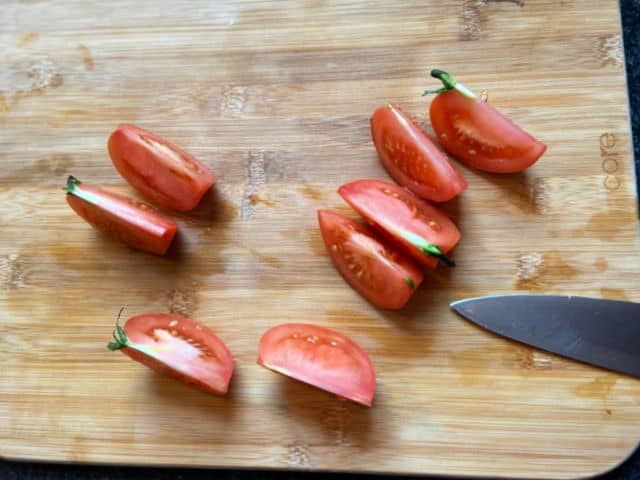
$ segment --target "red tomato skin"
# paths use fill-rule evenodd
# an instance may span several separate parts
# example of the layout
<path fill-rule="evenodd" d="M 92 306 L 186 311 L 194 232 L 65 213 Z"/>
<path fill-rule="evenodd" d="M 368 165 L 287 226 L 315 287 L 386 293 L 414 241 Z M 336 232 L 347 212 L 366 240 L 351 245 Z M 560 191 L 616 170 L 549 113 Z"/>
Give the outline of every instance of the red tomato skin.
<path fill-rule="evenodd" d="M 366 352 L 350 338 L 334 330 L 316 325 L 299 323 L 288 323 L 273 327 L 265 332 L 260 339 L 258 364 L 268 369 L 350 400 L 368 407 L 372 406 L 376 382 L 374 366 Z M 338 354 L 347 351 L 352 355 L 350 365 L 357 365 L 358 370 L 354 371 L 337 370 L 331 363 L 337 361 Z M 324 360 L 329 364 L 327 369 L 316 362 L 321 356 L 317 354 L 319 347 L 326 353 Z M 339 352 L 329 353 L 329 348 L 339 348 Z M 309 342 L 309 337 L 316 337 L 313 342 Z M 299 332 L 299 337 L 293 338 L 295 332 Z"/>
<path fill-rule="evenodd" d="M 124 179 L 140 192 L 144 197 L 158 204 L 173 210 L 184 212 L 192 210 L 215 182 L 215 176 L 208 168 L 187 152 L 156 135 L 136 126 L 123 124 L 118 126 L 109 138 L 108 145 L 109 154 L 115 167 Z"/>
<path fill-rule="evenodd" d="M 200 378 L 181 372 L 163 361 L 153 357 L 133 348 L 126 347 L 121 349 L 123 354 L 161 374 L 191 385 L 200 390 L 209 393 L 226 394 L 233 374 L 233 358 L 231 353 L 223 342 L 212 331 L 200 324 L 188 318 L 172 314 L 156 313 L 146 313 L 129 318 L 124 326 L 125 333 L 131 341 L 146 345 L 152 345 L 153 332 L 157 329 L 176 332 L 194 340 L 193 344 L 205 345 L 213 355 L 221 362 L 221 368 L 215 378 Z"/>
<path fill-rule="evenodd" d="M 400 309 L 408 302 L 422 282 L 424 277 L 423 273 L 413 262 L 397 249 L 373 234 L 371 230 L 357 221 L 331 211 L 318 210 L 318 218 L 322 237 L 334 264 L 347 283 L 371 303 L 383 309 Z M 414 285 L 410 286 L 407 279 Z"/>
<path fill-rule="evenodd" d="M 95 228 L 105 234 L 122 242 L 135 249 L 158 255 L 164 255 L 171 244 L 177 230 L 177 225 L 174 220 L 149 206 L 119 194 L 93 186 L 81 182 L 76 188 L 92 195 L 96 199 L 97 205 L 72 194 L 66 194 L 67 202 L 76 213 Z"/>
<path fill-rule="evenodd" d="M 444 202 L 450 200 L 468 188 L 468 183 L 462 175 L 450 162 L 447 156 L 420 127 L 397 106 L 388 105 L 380 107 L 374 112 L 371 122 L 372 138 L 382 164 L 393 179 L 413 192 L 419 197 L 436 202 Z"/>
<path fill-rule="evenodd" d="M 545 144 L 537 140 L 492 106 L 478 98 L 467 97 L 454 90 L 437 94 L 431 103 L 429 111 L 431 123 L 438 139 L 448 152 L 473 168 L 494 173 L 515 173 L 530 167 L 544 154 L 547 148 Z"/>
<path fill-rule="evenodd" d="M 371 179 L 362 179 L 340 186 L 338 192 L 355 211 L 372 224 L 374 229 L 381 232 L 387 239 L 409 254 L 420 264 L 433 269 L 437 268 L 439 262 L 437 258 L 425 255 L 421 250 L 397 234 L 397 229 L 402 229 L 419 236 L 427 241 L 436 245 L 445 254 L 449 253 L 460 240 L 460 232 L 451 219 L 432 205 L 420 199 L 407 189 L 386 181 Z"/>

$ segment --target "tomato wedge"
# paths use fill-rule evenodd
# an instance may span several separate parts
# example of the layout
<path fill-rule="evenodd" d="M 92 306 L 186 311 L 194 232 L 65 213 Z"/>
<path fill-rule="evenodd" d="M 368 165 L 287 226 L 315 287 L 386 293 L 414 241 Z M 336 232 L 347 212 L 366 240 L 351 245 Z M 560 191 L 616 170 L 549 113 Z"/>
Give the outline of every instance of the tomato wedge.
<path fill-rule="evenodd" d="M 258 364 L 271 370 L 367 406 L 372 406 L 376 380 L 374 369 L 369 356 L 354 342 L 345 335 L 325 327 L 300 323 L 289 323 L 274 327 L 265 332 L 260 341 Z"/>
<path fill-rule="evenodd" d="M 449 74 L 440 70 L 432 70 L 431 75 L 443 82 L 444 88 L 424 93 L 438 93 L 431 103 L 429 114 L 432 125 L 440 141 L 447 151 L 474 168 L 495 173 L 512 173 L 521 171 L 533 165 L 544 153 L 547 147 L 523 130 L 499 111 L 484 101 L 476 97 L 474 93 L 454 80 Z"/>
<path fill-rule="evenodd" d="M 136 249 L 159 255 L 165 254 L 174 238 L 177 229 L 177 225 L 174 220 L 149 206 L 145 204 L 116 193 L 107 191 L 100 188 L 82 183 L 73 176 L 69 176 L 65 188 L 67 201 L 73 210 L 96 229 Z"/>
<path fill-rule="evenodd" d="M 212 331 L 188 318 L 164 313 L 147 313 L 129 318 L 122 328 L 118 323 L 114 332 L 114 341 L 107 344 L 111 351 L 120 350 L 129 357 L 160 373 L 182 381 L 206 392 L 222 394 L 226 393 L 233 373 L 233 358 L 227 347 Z"/>
<path fill-rule="evenodd" d="M 455 265 L 446 255 L 460 240 L 460 232 L 452 221 L 435 207 L 420 199 L 406 189 L 386 181 L 365 179 L 352 182 L 341 186 L 338 191 L 348 204 L 375 227 L 385 233 L 390 239 L 403 248 L 420 263 L 431 268 L 436 268 L 439 260 L 450 266 Z"/>
<path fill-rule="evenodd" d="M 133 125 L 119 125 L 108 140 L 108 150 L 113 163 L 120 174 L 124 178 L 146 198 L 158 204 L 174 210 L 183 212 L 193 209 L 216 180 L 214 174 L 190 154 L 156 135 Z"/>
<path fill-rule="evenodd" d="M 325 244 L 337 269 L 351 286 L 369 301 L 380 308 L 399 309 L 405 305 L 423 281 L 423 273 L 412 261 L 394 247 L 376 237 L 370 229 L 358 222 L 335 212 L 319 210 L 318 217 L 321 233 Z"/>
<path fill-rule="evenodd" d="M 371 120 L 372 137 L 377 151 L 383 165 L 391 176 L 400 184 L 408 188 L 420 197 L 437 202 L 442 202 L 450 200 L 466 189 L 468 185 L 463 176 L 452 166 L 447 156 L 401 109 L 390 104 L 379 108 L 375 111 Z"/>

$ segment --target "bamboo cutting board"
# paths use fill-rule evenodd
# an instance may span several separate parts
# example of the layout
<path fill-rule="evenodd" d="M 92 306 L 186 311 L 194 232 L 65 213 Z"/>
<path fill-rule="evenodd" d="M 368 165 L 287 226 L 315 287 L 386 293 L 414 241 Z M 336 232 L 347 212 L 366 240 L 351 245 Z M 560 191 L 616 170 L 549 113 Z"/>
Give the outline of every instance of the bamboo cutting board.
<path fill-rule="evenodd" d="M 622 461 L 640 438 L 640 382 L 527 348 L 490 335 L 452 314 L 447 303 L 464 297 L 507 292 L 547 292 L 640 300 L 637 212 L 617 1 L 533 1 L 334 2 L 317 0 L 284 2 L 52 2 L 4 2 L 0 15 L 0 177 L 0 341 L 0 454 L 8 458 L 85 462 L 278 468 L 559 478 L 596 474 Z M 475 91 L 489 90 L 489 100 L 550 147 L 540 162 L 523 174 L 504 176 L 484 174 L 461 167 L 471 186 L 462 196 L 445 206 L 464 236 L 454 255 L 459 267 L 432 273 L 409 306 L 400 312 L 378 311 L 347 287 L 330 263 L 318 232 L 315 213 L 319 207 L 349 212 L 335 192 L 338 185 L 361 177 L 386 178 L 370 140 L 369 117 L 376 106 L 393 101 L 428 128 L 428 100 L 420 97 L 422 90 L 436 85 L 426 74 L 432 66 L 447 69 Z M 181 231 L 178 247 L 166 259 L 134 252 L 96 233 L 67 207 L 62 189 L 67 174 L 135 196 L 113 168 L 106 152 L 106 138 L 119 122 L 135 123 L 167 138 L 196 155 L 219 175 L 217 185 L 193 214 L 177 215 Z M 234 352 L 236 371 L 228 397 L 209 396 L 153 373 L 105 347 L 121 305 L 127 316 L 147 311 L 169 311 L 191 316 L 215 330 Z M 256 367 L 258 337 L 269 327 L 287 321 L 313 322 L 345 332 L 369 351 L 379 376 L 374 408 L 366 409 Z"/>

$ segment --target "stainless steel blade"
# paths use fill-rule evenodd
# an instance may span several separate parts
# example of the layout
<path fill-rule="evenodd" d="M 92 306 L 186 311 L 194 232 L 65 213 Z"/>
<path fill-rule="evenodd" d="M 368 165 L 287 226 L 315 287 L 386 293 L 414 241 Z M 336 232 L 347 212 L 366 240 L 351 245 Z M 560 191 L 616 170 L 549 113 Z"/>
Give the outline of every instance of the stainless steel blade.
<path fill-rule="evenodd" d="M 451 308 L 464 317 L 482 327 L 503 336 L 559 355 L 640 378 L 640 303 L 571 296 L 543 295 L 500 295 L 473 298 L 452 302 Z"/>

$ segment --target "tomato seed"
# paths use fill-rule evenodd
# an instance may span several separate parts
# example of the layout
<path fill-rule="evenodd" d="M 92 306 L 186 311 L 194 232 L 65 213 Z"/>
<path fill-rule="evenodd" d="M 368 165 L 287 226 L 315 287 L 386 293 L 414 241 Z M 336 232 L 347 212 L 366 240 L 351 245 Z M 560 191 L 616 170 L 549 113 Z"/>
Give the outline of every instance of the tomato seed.
<path fill-rule="evenodd" d="M 436 222 L 432 220 L 431 219 L 428 223 L 429 226 L 434 230 L 439 231 L 442 229 L 441 225 Z"/>

